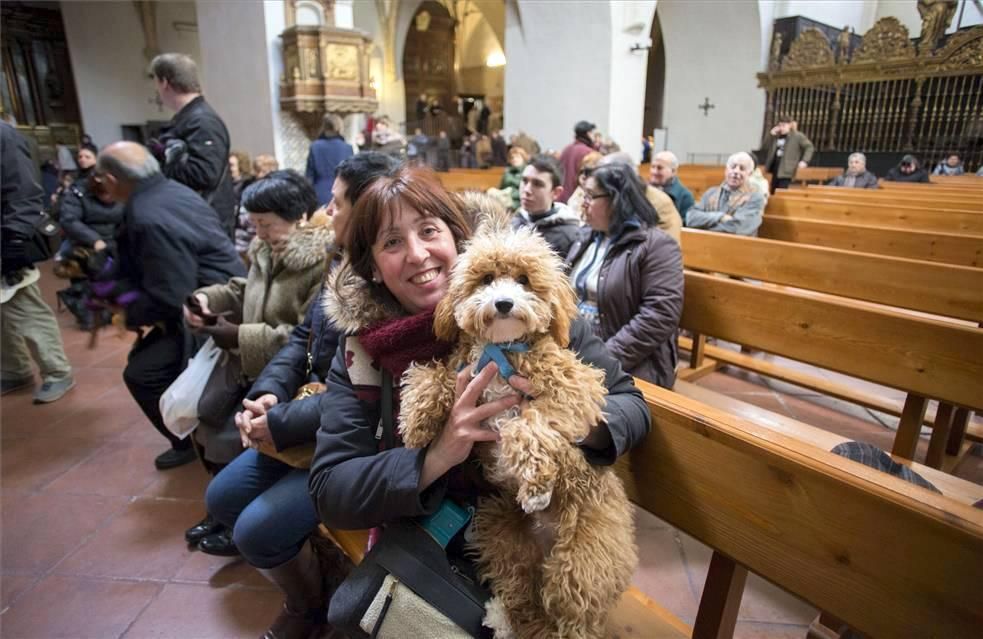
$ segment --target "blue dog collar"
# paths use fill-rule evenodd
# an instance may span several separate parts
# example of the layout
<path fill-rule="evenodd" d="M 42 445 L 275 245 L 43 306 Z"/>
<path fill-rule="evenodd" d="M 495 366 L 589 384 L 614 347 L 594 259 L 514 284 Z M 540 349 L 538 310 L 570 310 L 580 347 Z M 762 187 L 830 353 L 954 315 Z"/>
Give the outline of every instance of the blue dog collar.
<path fill-rule="evenodd" d="M 491 362 L 495 362 L 499 369 L 498 374 L 507 382 L 510 377 L 517 373 L 506 357 L 505 352 L 511 352 L 524 353 L 529 351 L 529 344 L 522 342 L 507 342 L 498 344 L 494 343 L 490 343 L 486 345 L 479 360 L 474 369 L 474 374 L 478 374 Z"/>

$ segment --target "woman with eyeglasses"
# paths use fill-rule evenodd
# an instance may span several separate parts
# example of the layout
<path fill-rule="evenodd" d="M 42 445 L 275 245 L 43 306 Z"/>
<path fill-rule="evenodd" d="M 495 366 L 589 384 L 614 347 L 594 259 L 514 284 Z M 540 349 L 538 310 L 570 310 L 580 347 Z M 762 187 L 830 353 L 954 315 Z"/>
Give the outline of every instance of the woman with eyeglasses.
<path fill-rule="evenodd" d="M 584 156 L 579 166 L 578 181 L 578 186 L 567 202 L 568 207 L 573 211 L 581 213 L 583 202 L 585 185 L 587 180 L 598 165 L 603 157 L 602 153 L 594 151 Z"/>
<path fill-rule="evenodd" d="M 591 322 L 595 334 L 605 342 L 608 350 L 630 374 L 663 387 L 672 389 L 678 356 L 676 338 L 683 305 L 683 273 L 681 251 L 676 241 L 658 227 L 658 214 L 646 197 L 645 186 L 632 167 L 622 164 L 598 166 L 585 181 L 582 209 L 586 223 L 566 259 L 578 298 L 581 314 Z"/>

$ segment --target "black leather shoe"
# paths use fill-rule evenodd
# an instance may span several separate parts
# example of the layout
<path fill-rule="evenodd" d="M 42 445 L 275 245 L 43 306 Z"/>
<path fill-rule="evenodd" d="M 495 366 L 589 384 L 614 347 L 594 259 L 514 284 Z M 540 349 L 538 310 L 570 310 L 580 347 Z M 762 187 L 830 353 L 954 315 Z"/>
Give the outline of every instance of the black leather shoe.
<path fill-rule="evenodd" d="M 154 465 L 159 470 L 165 470 L 177 467 L 194 461 L 197 457 L 193 448 L 182 450 L 171 448 L 155 458 Z"/>
<path fill-rule="evenodd" d="M 198 549 L 207 554 L 219 556 L 237 556 L 240 554 L 232 539 L 232 531 L 224 527 L 221 531 L 207 536 L 201 539 L 198 544 Z"/>
<path fill-rule="evenodd" d="M 186 530 L 185 534 L 185 538 L 188 543 L 197 545 L 200 540 L 208 536 L 219 532 L 224 526 L 210 515 L 206 515 L 206 517 L 194 526 Z"/>

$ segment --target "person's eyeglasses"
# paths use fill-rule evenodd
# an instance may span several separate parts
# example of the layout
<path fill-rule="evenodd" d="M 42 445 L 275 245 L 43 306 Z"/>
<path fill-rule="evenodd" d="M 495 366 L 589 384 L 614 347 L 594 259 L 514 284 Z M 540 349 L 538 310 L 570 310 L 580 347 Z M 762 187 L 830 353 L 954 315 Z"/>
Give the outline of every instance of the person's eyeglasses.
<path fill-rule="evenodd" d="M 585 192 L 584 197 L 584 203 L 588 205 L 592 203 L 595 199 L 601 199 L 610 197 L 609 194 L 602 193 L 594 194 L 596 193 Z"/>

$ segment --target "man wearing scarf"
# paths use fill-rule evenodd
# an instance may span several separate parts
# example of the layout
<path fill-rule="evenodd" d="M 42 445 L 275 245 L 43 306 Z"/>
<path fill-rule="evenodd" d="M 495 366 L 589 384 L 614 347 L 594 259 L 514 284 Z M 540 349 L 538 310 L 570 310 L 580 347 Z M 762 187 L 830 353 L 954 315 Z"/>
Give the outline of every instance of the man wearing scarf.
<path fill-rule="evenodd" d="M 755 236 L 761 223 L 765 203 L 763 195 L 751 186 L 748 179 L 754 168 L 754 160 L 745 152 L 734 153 L 728 160 L 725 172 L 725 181 L 719 186 L 711 188 L 704 194 L 699 203 L 690 209 L 686 221 L 686 227 L 742 235 Z"/>
<path fill-rule="evenodd" d="M 564 177 L 563 184 L 563 190 L 555 200 L 565 204 L 572 193 L 576 190 L 580 164 L 584 156 L 596 149 L 590 133 L 596 129 L 595 125 L 586 121 L 578 121 L 574 128 L 575 140 L 563 149 L 559 161 L 562 168 Z"/>

